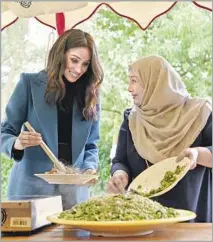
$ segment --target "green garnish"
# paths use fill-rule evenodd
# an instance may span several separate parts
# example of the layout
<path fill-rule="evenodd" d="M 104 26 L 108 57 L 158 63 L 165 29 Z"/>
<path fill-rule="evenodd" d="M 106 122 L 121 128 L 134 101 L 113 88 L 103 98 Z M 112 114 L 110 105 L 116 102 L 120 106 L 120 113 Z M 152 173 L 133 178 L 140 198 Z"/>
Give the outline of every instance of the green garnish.
<path fill-rule="evenodd" d="M 141 220 L 154 219 L 169 218 L 178 216 L 180 214 L 172 208 L 168 208 L 163 206 L 159 203 L 148 198 L 146 198 L 140 195 L 130 193 L 126 193 L 125 195 L 122 194 L 103 197 L 93 198 L 86 202 L 83 202 L 74 206 L 74 207 L 61 213 L 59 216 L 60 219 L 73 220 L 96 221 L 124 221 Z"/>
<path fill-rule="evenodd" d="M 160 187 L 155 189 L 152 189 L 148 192 L 143 192 L 142 190 L 142 186 L 140 185 L 138 186 L 136 191 L 141 195 L 145 197 L 149 197 L 160 192 L 164 190 L 174 183 L 177 179 L 177 176 L 183 171 L 186 166 L 180 166 L 178 165 L 173 173 L 173 171 L 167 171 L 164 176 L 160 183 Z"/>

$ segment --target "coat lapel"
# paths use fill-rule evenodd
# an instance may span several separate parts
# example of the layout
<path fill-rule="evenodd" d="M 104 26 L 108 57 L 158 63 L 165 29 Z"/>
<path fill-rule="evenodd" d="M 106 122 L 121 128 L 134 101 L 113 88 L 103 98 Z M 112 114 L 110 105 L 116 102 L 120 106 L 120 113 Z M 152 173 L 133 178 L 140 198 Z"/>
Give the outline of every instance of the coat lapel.
<path fill-rule="evenodd" d="M 36 78 L 32 83 L 32 96 L 36 114 L 40 124 L 44 141 L 45 141 L 53 153 L 58 157 L 58 138 L 57 117 L 57 110 L 55 106 L 47 104 L 44 97 L 46 88 L 47 86 L 47 77 L 46 72 L 42 71 L 43 72 L 40 72 Z"/>
<path fill-rule="evenodd" d="M 43 71 L 38 74 L 38 76 L 32 83 L 32 96 L 36 114 L 40 124 L 42 131 L 43 137 L 49 147 L 54 154 L 58 157 L 58 130 L 57 109 L 55 106 L 51 106 L 46 103 L 44 97 L 45 92 L 47 85 L 47 77 L 46 72 Z M 74 163 L 80 154 L 86 142 L 91 130 L 92 121 L 88 121 L 82 120 L 82 115 L 78 108 L 76 101 L 74 101 L 73 107 L 72 130 L 72 159 Z"/>

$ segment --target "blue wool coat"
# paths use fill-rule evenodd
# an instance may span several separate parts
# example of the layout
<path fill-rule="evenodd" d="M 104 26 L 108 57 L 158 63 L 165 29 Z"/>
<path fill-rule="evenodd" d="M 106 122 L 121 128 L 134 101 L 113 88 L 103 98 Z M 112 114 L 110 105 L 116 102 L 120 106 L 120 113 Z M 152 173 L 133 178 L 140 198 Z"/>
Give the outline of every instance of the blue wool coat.
<path fill-rule="evenodd" d="M 10 99 L 6 108 L 6 118 L 1 124 L 1 130 L 2 152 L 11 158 L 12 156 L 12 148 L 15 141 L 21 130 L 27 130 L 23 125 L 27 120 L 37 132 L 41 133 L 43 140 L 49 147 L 56 157 L 58 157 L 58 140 L 57 107 L 49 105 L 45 102 L 44 96 L 47 84 L 47 75 L 45 71 L 37 73 L 23 73 Z M 8 196 L 19 195 L 62 195 L 63 203 L 65 209 L 70 207 L 79 202 L 87 200 L 89 195 L 88 188 L 84 186 L 80 187 L 75 185 L 54 185 L 50 184 L 33 175 L 36 173 L 43 173 L 52 169 L 53 165 L 51 161 L 41 148 L 40 146 L 35 146 L 24 149 L 24 154 L 21 160 L 15 160 L 10 175 L 8 191 Z M 73 107 L 72 132 L 72 157 L 73 165 L 81 170 L 90 169 L 97 169 L 98 159 L 97 141 L 99 140 L 99 117 L 97 121 L 82 121 L 82 114 L 78 108 L 75 101 Z"/>

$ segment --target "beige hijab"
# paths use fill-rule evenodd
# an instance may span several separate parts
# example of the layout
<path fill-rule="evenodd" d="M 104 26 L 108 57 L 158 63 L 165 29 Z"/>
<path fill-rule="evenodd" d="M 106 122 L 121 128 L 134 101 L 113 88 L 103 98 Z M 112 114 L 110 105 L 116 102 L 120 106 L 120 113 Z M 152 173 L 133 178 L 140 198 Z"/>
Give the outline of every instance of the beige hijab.
<path fill-rule="evenodd" d="M 130 66 L 137 74 L 144 87 L 144 94 L 142 103 L 140 107 L 134 106 L 129 116 L 129 126 L 135 147 L 140 156 L 154 164 L 164 159 L 175 156 L 191 145 L 204 127 L 212 110 L 211 104 L 207 100 L 198 98 L 190 98 L 185 86 L 177 72 L 174 69 L 165 59 L 159 56 L 153 55 L 141 59 L 137 61 Z"/>

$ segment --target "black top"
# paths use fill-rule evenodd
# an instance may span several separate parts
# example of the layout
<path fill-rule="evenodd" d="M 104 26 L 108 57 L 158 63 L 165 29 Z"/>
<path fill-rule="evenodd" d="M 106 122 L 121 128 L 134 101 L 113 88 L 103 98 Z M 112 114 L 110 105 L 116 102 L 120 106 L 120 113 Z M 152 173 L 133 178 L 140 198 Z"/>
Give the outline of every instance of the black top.
<path fill-rule="evenodd" d="M 65 95 L 61 102 L 57 104 L 58 127 L 58 159 L 67 165 L 71 165 L 72 163 L 72 121 L 73 107 L 73 103 L 75 91 L 75 84 L 71 83 L 64 78 L 64 80 L 66 91 Z"/>
<path fill-rule="evenodd" d="M 197 218 L 192 221 L 201 222 L 212 222 L 212 169 L 199 165 L 194 169 L 189 171 L 185 177 L 172 189 L 168 192 L 158 197 L 152 198 L 162 204 L 162 205 L 181 209 L 191 210 L 197 214 Z M 138 175 L 147 168 L 146 162 L 143 158 L 139 156 L 134 146 L 128 124 L 128 117 L 130 112 L 130 108 L 124 112 L 124 120 L 122 124 L 120 129 L 118 142 L 117 147 L 116 154 L 112 161 L 111 174 L 112 174 L 117 170 L 123 170 L 127 172 L 130 179 L 129 183 Z M 210 115 L 206 125 L 195 141 L 191 147 L 207 147 L 212 152 L 212 116 Z M 153 164 L 149 163 L 150 167 Z"/>

